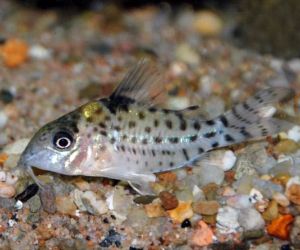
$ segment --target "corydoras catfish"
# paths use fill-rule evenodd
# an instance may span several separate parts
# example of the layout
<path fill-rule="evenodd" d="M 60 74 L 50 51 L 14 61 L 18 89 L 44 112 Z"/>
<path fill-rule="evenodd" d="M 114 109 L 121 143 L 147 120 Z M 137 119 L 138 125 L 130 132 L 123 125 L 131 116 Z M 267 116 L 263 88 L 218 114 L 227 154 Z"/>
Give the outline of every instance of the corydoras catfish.
<path fill-rule="evenodd" d="M 43 126 L 34 136 L 21 156 L 18 166 L 25 168 L 36 181 L 39 180 L 33 175 L 32 167 L 38 168 L 66 175 L 98 176 L 128 181 L 135 184 L 143 184 L 155 181 L 155 173 L 172 170 L 189 165 L 204 156 L 206 152 L 219 148 L 256 138 L 260 138 L 272 135 L 287 128 L 290 124 L 284 121 L 273 117 L 276 111 L 275 104 L 290 99 L 294 93 L 290 88 L 278 87 L 263 89 L 242 103 L 235 106 L 230 110 L 210 120 L 202 120 L 195 111 L 200 107 L 194 106 L 181 110 L 169 110 L 160 108 L 155 102 L 156 97 L 162 89 L 161 77 L 148 63 L 140 62 L 128 73 L 115 90 L 109 97 L 92 101 L 61 117 Z"/>

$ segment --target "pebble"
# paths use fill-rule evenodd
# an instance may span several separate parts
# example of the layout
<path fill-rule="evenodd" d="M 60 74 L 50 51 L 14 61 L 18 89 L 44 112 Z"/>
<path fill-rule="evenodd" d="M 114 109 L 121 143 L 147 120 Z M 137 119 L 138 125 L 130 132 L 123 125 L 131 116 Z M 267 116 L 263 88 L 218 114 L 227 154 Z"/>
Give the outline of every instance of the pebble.
<path fill-rule="evenodd" d="M 226 201 L 227 205 L 231 207 L 239 209 L 243 209 L 251 207 L 253 204 L 250 199 L 250 196 L 248 195 L 233 195 L 235 196 L 228 197 Z"/>
<path fill-rule="evenodd" d="M 290 226 L 294 219 L 292 215 L 288 214 L 284 215 L 282 215 L 277 218 L 270 223 L 267 227 L 267 230 L 268 234 L 279 238 L 284 240 L 288 240 L 289 236 Z"/>
<path fill-rule="evenodd" d="M 28 48 L 27 44 L 23 41 L 18 39 L 10 39 L 6 41 L 2 47 L 1 52 L 4 63 L 7 67 L 13 68 L 17 67 L 21 65 L 27 60 L 28 52 Z"/>
<path fill-rule="evenodd" d="M 200 220 L 192 236 L 192 244 L 197 246 L 202 247 L 209 245 L 213 242 L 213 239 L 214 235 L 211 229 L 205 222 Z"/>
<path fill-rule="evenodd" d="M 174 223 L 182 223 L 185 219 L 189 219 L 190 218 L 193 216 L 193 211 L 191 206 L 191 202 L 184 202 L 180 201 L 178 206 L 174 209 L 170 210 L 167 210 L 167 212 L 170 217 Z"/>
<path fill-rule="evenodd" d="M 41 201 L 39 197 L 39 196 L 36 195 L 34 196 L 28 200 L 28 202 L 30 210 L 31 213 L 35 213 L 39 211 L 41 207 Z"/>
<path fill-rule="evenodd" d="M 3 198 L 12 198 L 14 196 L 16 192 L 15 187 L 4 182 L 0 182 L 0 197 Z"/>
<path fill-rule="evenodd" d="M 0 111 L 0 129 L 2 129 L 6 126 L 8 119 L 7 115 L 4 113 L 6 112 Z"/>
<path fill-rule="evenodd" d="M 179 203 L 176 197 L 176 196 L 171 193 L 167 191 L 163 191 L 159 193 L 159 197 L 161 201 L 162 205 L 162 207 L 166 210 L 170 210 L 175 209 L 178 205 Z"/>
<path fill-rule="evenodd" d="M 37 45 L 32 45 L 29 49 L 28 53 L 30 57 L 34 59 L 43 60 L 50 59 L 51 57 L 51 51 L 48 49 L 42 46 L 43 45 L 35 44 Z"/>
<path fill-rule="evenodd" d="M 283 139 L 285 140 L 282 140 L 277 144 L 274 146 L 274 152 L 278 154 L 284 154 L 295 153 L 299 148 L 300 147 L 298 143 L 293 140 L 287 139 Z"/>
<path fill-rule="evenodd" d="M 268 221 L 271 221 L 277 218 L 279 213 L 278 209 L 278 205 L 276 201 L 274 200 L 272 200 L 269 204 L 265 211 L 264 211 L 262 215 L 264 219 L 264 220 Z"/>
<path fill-rule="evenodd" d="M 288 199 L 284 194 L 277 192 L 276 191 L 273 195 L 273 198 L 280 206 L 285 207 L 289 206 L 290 204 L 290 203 Z"/>
<path fill-rule="evenodd" d="M 299 142 L 300 140 L 300 126 L 295 126 L 293 127 L 287 132 L 288 136 L 288 138 L 294 141 Z"/>
<path fill-rule="evenodd" d="M 244 231 L 242 235 L 242 239 L 245 240 L 251 240 L 260 238 L 264 236 L 264 234 L 265 234 L 263 229 L 258 229 L 260 230 L 252 230 Z"/>
<path fill-rule="evenodd" d="M 217 191 L 219 187 L 217 184 L 213 183 L 210 183 L 202 187 L 202 189 L 204 193 L 206 199 L 209 200 L 216 200 L 217 192 Z"/>
<path fill-rule="evenodd" d="M 200 12 L 196 13 L 194 23 L 194 27 L 201 35 L 208 36 L 215 36 L 220 34 L 222 30 L 223 24 L 222 20 L 221 19 L 218 15 L 213 12 L 206 10 L 202 11 L 198 11 Z"/>
<path fill-rule="evenodd" d="M 216 219 L 217 221 L 217 227 L 218 231 L 222 234 L 229 234 L 234 233 L 239 229 L 240 225 L 238 221 L 239 215 L 239 214 L 238 210 L 228 206 L 226 206 L 219 209 L 218 212 Z"/>
<path fill-rule="evenodd" d="M 180 188 L 179 190 L 175 191 L 176 198 L 179 200 L 184 201 L 191 201 L 195 200 L 193 194 L 193 192 L 190 187 L 187 186 L 187 187 Z"/>
<path fill-rule="evenodd" d="M 193 211 L 202 215 L 212 215 L 217 214 L 218 210 L 220 207 L 219 203 L 216 201 L 198 201 L 200 202 L 195 202 L 193 205 Z"/>
<path fill-rule="evenodd" d="M 70 197 L 61 196 L 57 196 L 56 199 L 55 203 L 57 208 L 57 211 L 60 213 L 69 215 L 74 216 L 76 215 L 76 207 L 73 201 Z"/>
<path fill-rule="evenodd" d="M 295 249 L 300 249 L 300 216 L 296 216 L 290 233 L 290 238 L 291 242 L 293 245 Z"/>
<path fill-rule="evenodd" d="M 182 44 L 177 47 L 175 52 L 176 56 L 177 59 L 185 63 L 193 65 L 199 65 L 200 61 L 200 59 L 197 52 L 186 43 L 185 43 L 183 44 Z"/>
<path fill-rule="evenodd" d="M 133 205 L 133 198 L 126 192 L 122 186 L 116 186 L 111 192 L 106 195 L 106 202 L 108 209 L 112 211 L 112 212 L 117 218 L 119 222 L 126 220 L 127 215 Z"/>
<path fill-rule="evenodd" d="M 15 154 L 16 155 L 20 155 L 24 150 L 28 144 L 30 140 L 29 138 L 22 138 L 24 139 L 20 139 L 6 146 L 3 150 L 3 152 L 9 155 Z"/>
<path fill-rule="evenodd" d="M 145 210 L 147 214 L 148 217 L 151 218 L 161 217 L 165 215 L 165 212 L 161 205 L 161 203 L 157 201 L 154 201 L 153 203 L 145 205 Z"/>
<path fill-rule="evenodd" d="M 254 188 L 252 188 L 250 192 L 249 198 L 251 203 L 255 203 L 259 201 L 262 201 L 263 200 L 263 196 L 261 192 L 258 190 Z"/>
<path fill-rule="evenodd" d="M 83 203 L 85 207 L 88 212 L 95 215 L 99 215 L 104 214 L 108 212 L 108 208 L 106 202 L 98 197 L 94 192 L 90 191 L 85 191 L 81 196 L 82 203 Z"/>
<path fill-rule="evenodd" d="M 221 168 L 214 166 L 205 165 L 201 166 L 199 170 L 200 170 L 199 177 L 199 182 L 202 186 L 206 185 L 210 183 L 214 183 L 218 185 L 219 185 L 223 182 L 225 175 L 224 176 L 224 172 Z"/>
<path fill-rule="evenodd" d="M 288 186 L 285 193 L 287 198 L 293 203 L 299 205 L 300 205 L 300 185 L 298 184 L 292 184 Z"/>
<path fill-rule="evenodd" d="M 265 223 L 261 215 L 258 211 L 253 208 L 248 208 L 240 210 L 238 220 L 239 223 L 246 231 L 251 230 L 256 230 L 263 229 L 265 225 Z"/>
<path fill-rule="evenodd" d="M 113 245 L 117 246 L 115 247 L 119 247 L 121 246 L 122 236 L 117 232 L 113 229 L 110 229 L 108 233 L 104 239 L 99 243 L 100 247 L 104 248 L 111 247 Z"/>
<path fill-rule="evenodd" d="M 55 194 L 53 187 L 50 185 L 44 185 L 42 189 L 40 189 L 39 196 L 41 200 L 42 206 L 44 210 L 45 211 L 51 214 L 53 214 L 55 213 L 57 208 L 56 209 Z"/>
<path fill-rule="evenodd" d="M 14 98 L 14 95 L 10 90 L 6 89 L 1 89 L 0 92 L 0 101 L 1 101 L 5 104 L 7 104 L 12 102 Z"/>
<path fill-rule="evenodd" d="M 169 98 L 168 103 L 167 101 L 168 108 L 173 109 L 183 109 L 189 106 L 190 106 L 190 101 L 187 97 L 183 97 L 179 96 L 180 97 L 175 97 Z"/>

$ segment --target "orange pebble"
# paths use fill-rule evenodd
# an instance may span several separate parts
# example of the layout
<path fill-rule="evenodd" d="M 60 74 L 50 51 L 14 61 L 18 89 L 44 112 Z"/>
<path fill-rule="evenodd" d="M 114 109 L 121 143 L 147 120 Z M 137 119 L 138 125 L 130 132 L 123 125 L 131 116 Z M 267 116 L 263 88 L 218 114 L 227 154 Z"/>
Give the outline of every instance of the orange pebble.
<path fill-rule="evenodd" d="M 289 226 L 293 221 L 293 216 L 289 214 L 285 215 L 282 215 L 276 219 L 271 222 L 267 227 L 267 233 L 271 235 L 284 240 L 288 240 L 289 236 L 289 231 L 290 227 Z"/>
<path fill-rule="evenodd" d="M 1 153 L 0 156 L 0 165 L 1 167 L 8 158 L 8 155 L 4 153 Z"/>
<path fill-rule="evenodd" d="M 210 227 L 203 221 L 199 221 L 197 228 L 192 237 L 192 241 L 194 245 L 201 246 L 206 246 L 212 243 L 213 241 L 213 233 Z"/>
<path fill-rule="evenodd" d="M 165 182 L 170 183 L 174 183 L 176 181 L 177 177 L 177 175 L 173 172 L 166 172 L 158 174 L 158 176 L 159 180 Z"/>
<path fill-rule="evenodd" d="M 28 48 L 27 44 L 23 41 L 18 39 L 10 39 L 5 42 L 1 49 L 1 52 L 4 63 L 7 67 L 15 68 L 22 64 L 27 60 L 28 52 Z"/>

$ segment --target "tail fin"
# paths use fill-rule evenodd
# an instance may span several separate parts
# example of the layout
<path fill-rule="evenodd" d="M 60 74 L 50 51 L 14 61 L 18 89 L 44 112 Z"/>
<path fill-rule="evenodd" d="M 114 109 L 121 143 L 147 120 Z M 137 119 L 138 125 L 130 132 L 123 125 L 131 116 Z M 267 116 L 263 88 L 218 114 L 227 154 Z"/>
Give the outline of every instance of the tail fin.
<path fill-rule="evenodd" d="M 275 88 L 270 88 L 261 90 L 244 102 L 235 106 L 230 110 L 216 118 L 218 120 L 224 125 L 226 131 L 224 134 L 224 145 L 241 142 L 247 139 L 262 137 L 274 134 L 286 129 L 292 125 L 292 124 L 286 121 L 271 117 L 276 113 L 275 104 L 289 100 L 294 96 L 294 90 L 286 88 L 277 87 Z"/>

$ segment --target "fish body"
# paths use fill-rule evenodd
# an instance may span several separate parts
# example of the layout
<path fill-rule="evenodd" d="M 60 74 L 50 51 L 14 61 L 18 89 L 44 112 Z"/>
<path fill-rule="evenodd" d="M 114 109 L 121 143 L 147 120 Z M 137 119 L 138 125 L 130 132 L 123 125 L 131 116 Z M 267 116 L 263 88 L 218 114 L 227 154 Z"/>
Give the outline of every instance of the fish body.
<path fill-rule="evenodd" d="M 183 110 L 168 110 L 159 108 L 154 102 L 157 95 L 161 90 L 160 77 L 144 63 L 140 63 L 131 70 L 110 97 L 93 101 L 84 105 L 41 128 L 34 136 L 22 155 L 19 164 L 31 173 L 31 166 L 67 175 L 99 176 L 123 180 L 139 184 L 155 181 L 155 173 L 176 169 L 187 165 L 201 158 L 207 152 L 214 149 L 273 134 L 285 129 L 290 124 L 272 117 L 276 111 L 274 104 L 291 98 L 293 91 L 287 88 L 270 88 L 262 90 L 244 102 L 235 106 L 230 110 L 210 120 L 202 121 L 197 114 L 198 106 L 189 107 Z"/>

